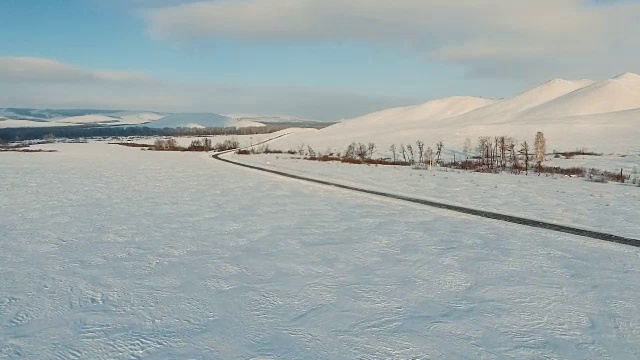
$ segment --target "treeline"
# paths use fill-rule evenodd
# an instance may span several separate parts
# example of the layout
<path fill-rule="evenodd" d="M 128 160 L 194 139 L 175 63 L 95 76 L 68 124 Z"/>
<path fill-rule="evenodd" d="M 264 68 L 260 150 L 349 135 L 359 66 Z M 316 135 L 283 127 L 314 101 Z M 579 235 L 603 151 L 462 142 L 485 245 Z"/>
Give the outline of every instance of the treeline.
<path fill-rule="evenodd" d="M 528 174 L 534 164 L 539 176 L 543 171 L 543 164 L 546 159 L 546 140 L 542 132 L 537 132 L 532 146 L 527 140 L 520 143 L 514 138 L 506 136 L 480 136 L 477 140 L 477 144 L 474 150 L 469 138 L 466 139 L 463 146 L 463 153 L 465 158 L 461 165 L 465 169 L 469 169 L 489 171 L 502 171 L 509 170 L 513 173 L 518 174 L 523 171 Z"/>
<path fill-rule="evenodd" d="M 293 127 L 308 127 L 321 128 L 330 125 L 322 123 L 304 123 L 296 124 L 269 124 L 265 126 L 236 128 L 232 127 L 194 128 L 152 128 L 144 126 L 80 126 L 58 127 L 20 128 L 14 128 L 0 129 L 0 140 L 8 142 L 40 139 L 57 138 L 66 138 L 70 139 L 87 138 L 103 138 L 153 136 L 200 136 L 223 135 L 244 135 L 267 134 Z"/>
<path fill-rule="evenodd" d="M 469 138 L 465 139 L 462 152 L 451 151 L 449 160 L 445 160 L 444 155 L 445 145 L 441 140 L 432 147 L 428 146 L 422 141 L 418 141 L 414 144 L 392 144 L 389 148 L 386 157 L 374 157 L 377 147 L 375 143 L 351 143 L 344 152 L 335 152 L 329 148 L 324 152 L 313 149 L 310 145 L 301 144 L 295 149 L 290 149 L 287 153 L 303 156 L 306 160 L 321 161 L 337 161 L 345 163 L 413 166 L 418 169 L 436 166 L 444 168 L 494 173 L 507 172 L 527 175 L 532 172 L 542 175 L 560 175 L 576 177 L 584 177 L 597 182 L 613 181 L 622 183 L 626 182 L 640 186 L 640 178 L 635 174 L 624 174 L 622 170 L 618 172 L 605 171 L 580 167 L 564 168 L 544 165 L 548 156 L 570 158 L 576 155 L 601 155 L 584 149 L 563 153 L 557 152 L 547 153 L 547 144 L 543 132 L 537 132 L 531 145 L 528 141 L 519 142 L 516 138 L 505 136 L 479 136 L 474 145 Z M 265 151 L 247 151 L 242 153 L 283 153 L 279 151 L 269 151 L 268 146 Z"/>
<path fill-rule="evenodd" d="M 242 155 L 259 154 L 281 154 L 286 153 L 292 155 L 298 155 L 303 156 L 305 160 L 321 161 L 323 162 L 336 161 L 353 164 L 390 165 L 409 166 L 409 162 L 395 161 L 391 161 L 387 159 L 379 158 L 372 158 L 376 148 L 375 143 L 362 144 L 353 142 L 347 148 L 344 153 L 340 152 L 335 152 L 330 149 L 324 151 L 317 151 L 309 145 L 301 144 L 295 149 L 290 149 L 286 152 L 278 149 L 271 149 L 267 144 L 246 149 L 239 150 L 235 153 Z"/>
<path fill-rule="evenodd" d="M 220 151 L 234 150 L 240 147 L 240 142 L 235 138 L 229 139 L 219 142 L 214 145 L 210 138 L 205 138 L 192 140 L 192 141 L 188 147 L 180 146 L 175 138 L 169 138 L 167 139 L 156 139 L 153 145 L 130 142 L 110 142 L 109 144 L 129 147 L 140 148 L 143 150 L 162 151 L 180 151 L 199 152 Z"/>

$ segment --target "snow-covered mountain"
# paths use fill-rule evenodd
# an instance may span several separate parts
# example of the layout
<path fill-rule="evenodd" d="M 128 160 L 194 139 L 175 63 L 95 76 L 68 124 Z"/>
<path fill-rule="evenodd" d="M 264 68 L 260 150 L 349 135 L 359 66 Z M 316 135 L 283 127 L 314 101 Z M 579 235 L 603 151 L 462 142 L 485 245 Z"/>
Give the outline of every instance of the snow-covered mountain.
<path fill-rule="evenodd" d="M 91 115 L 108 115 L 114 113 L 114 110 L 79 109 L 42 109 L 20 108 L 0 108 L 0 117 L 16 120 L 48 121 L 50 121 L 73 117 Z"/>
<path fill-rule="evenodd" d="M 450 97 L 450 98 L 434 100 L 419 105 L 389 109 L 377 112 L 347 121 L 340 125 L 349 127 L 354 126 L 372 126 L 377 124 L 388 125 L 403 123 L 410 123 L 430 121 L 435 121 L 452 117 L 467 113 L 473 110 L 487 106 L 495 102 L 489 99 L 470 97 Z"/>
<path fill-rule="evenodd" d="M 527 140 L 532 141 L 537 131 L 544 131 L 550 149 L 569 150 L 583 147 L 598 151 L 625 151 L 629 149 L 640 149 L 640 75 L 627 73 L 611 79 L 602 81 L 581 80 L 573 81 L 558 79 L 550 81 L 511 98 L 496 101 L 467 97 L 455 97 L 430 101 L 420 105 L 384 110 L 339 123 L 317 131 L 296 134 L 278 141 L 277 146 L 284 148 L 295 148 L 303 143 L 322 150 L 328 147 L 341 151 L 351 142 L 375 142 L 379 149 L 388 149 L 390 144 L 414 144 L 418 139 L 432 145 L 441 140 L 451 149 L 461 149 L 465 138 L 476 139 L 480 136 L 513 136 L 522 141 Z"/>
<path fill-rule="evenodd" d="M 585 115 L 609 113 L 640 108 L 640 75 L 627 73 L 615 78 L 599 82 L 596 82 L 548 102 L 530 110 L 526 115 L 530 117 L 552 117 Z"/>
<path fill-rule="evenodd" d="M 0 128 L 17 127 L 46 127 L 61 126 L 84 125 L 132 125 L 145 124 L 159 119 L 165 116 L 165 114 L 154 112 L 119 111 L 109 110 L 81 109 L 39 109 L 17 108 L 0 108 Z"/>
<path fill-rule="evenodd" d="M 268 115 L 244 114 L 229 114 L 225 116 L 227 116 L 238 120 L 249 121 L 257 122 L 266 124 L 271 123 L 323 123 L 317 120 L 306 119 L 290 116 Z"/>
<path fill-rule="evenodd" d="M 145 111 L 127 111 L 71 109 L 54 110 L 49 109 L 0 108 L 0 128 L 35 127 L 49 127 L 83 125 L 109 126 L 142 125 L 156 128 L 197 127 L 242 127 L 263 126 L 264 124 L 246 119 L 234 119 L 227 116 L 211 113 L 177 113 L 173 114 Z"/>
<path fill-rule="evenodd" d="M 181 127 L 196 128 L 219 127 L 245 127 L 264 126 L 264 124 L 252 121 L 235 119 L 223 115 L 208 113 L 181 113 L 179 114 L 171 114 L 149 124 L 148 125 L 149 127 L 160 128 L 176 128 Z"/>

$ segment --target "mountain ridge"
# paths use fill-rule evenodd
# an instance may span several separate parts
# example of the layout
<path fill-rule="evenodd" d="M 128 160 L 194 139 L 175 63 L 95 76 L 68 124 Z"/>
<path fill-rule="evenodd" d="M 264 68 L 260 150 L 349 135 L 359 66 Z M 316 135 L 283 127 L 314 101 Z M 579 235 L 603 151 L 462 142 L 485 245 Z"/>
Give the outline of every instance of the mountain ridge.
<path fill-rule="evenodd" d="M 329 147 L 341 152 L 350 142 L 375 142 L 379 148 L 387 149 L 392 144 L 415 143 L 418 139 L 432 145 L 442 140 L 451 147 L 461 148 L 465 138 L 475 139 L 479 136 L 496 136 L 505 135 L 531 141 L 538 130 L 544 132 L 550 144 L 556 148 L 571 150 L 586 147 L 601 151 L 640 148 L 640 75 L 633 73 L 625 73 L 610 79 L 601 81 L 553 79 L 509 98 L 493 101 L 487 100 L 483 107 L 480 101 L 462 111 L 451 106 L 461 99 L 470 97 L 455 97 L 432 100 L 423 104 L 382 110 L 344 121 L 315 132 L 294 135 L 278 142 L 281 148 L 289 149 L 304 144 L 322 149 Z M 433 104 L 447 104 L 448 108 L 439 108 Z M 418 110 L 423 111 L 417 115 L 411 113 Z"/>

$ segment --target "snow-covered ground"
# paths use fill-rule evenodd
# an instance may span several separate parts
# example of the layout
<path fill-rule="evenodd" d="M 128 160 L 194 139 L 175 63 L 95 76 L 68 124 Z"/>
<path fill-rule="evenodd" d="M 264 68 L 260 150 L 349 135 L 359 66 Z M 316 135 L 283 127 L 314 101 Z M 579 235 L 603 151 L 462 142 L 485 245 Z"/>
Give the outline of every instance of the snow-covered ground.
<path fill-rule="evenodd" d="M 578 155 L 568 159 L 562 157 L 556 158 L 552 155 L 548 156 L 545 165 L 565 168 L 578 167 L 582 167 L 588 169 L 595 169 L 613 172 L 619 172 L 622 168 L 624 174 L 640 177 L 640 147 L 634 151 L 630 151 L 625 153 L 604 153 L 596 156 L 590 155 Z"/>
<path fill-rule="evenodd" d="M 0 155 L 0 323 L 0 359 L 85 359 L 89 358 L 202 359 L 481 359 L 638 359 L 640 355 L 640 249 L 484 219 L 304 183 L 226 165 L 200 153 L 152 152 L 102 143 L 45 145 L 61 150 L 56 153 L 4 153 Z M 472 195 L 478 176 L 456 191 Z M 598 184 L 593 196 L 611 197 L 607 185 Z M 358 181 L 370 174 L 364 167 L 353 180 Z M 430 173 L 414 171 L 415 178 Z"/>
<path fill-rule="evenodd" d="M 231 158 L 241 162 L 324 180 L 335 181 L 347 185 L 354 185 L 375 190 L 431 200 L 556 223 L 572 225 L 591 230 L 608 232 L 640 239 L 640 187 L 613 183 L 604 184 L 592 182 L 579 178 L 570 178 L 561 176 L 549 177 L 535 175 L 489 174 L 446 169 L 418 170 L 408 167 L 359 165 L 304 160 L 287 154 L 250 156 L 233 154 Z"/>
<path fill-rule="evenodd" d="M 184 136 L 178 137 L 174 136 L 158 137 L 130 137 L 125 139 L 124 142 L 129 142 L 141 144 L 146 144 L 153 145 L 156 139 L 167 139 L 171 138 L 175 139 L 179 146 L 188 147 L 193 140 L 201 140 L 205 138 L 211 139 L 213 145 L 229 140 L 237 140 L 241 147 L 247 147 L 251 145 L 263 142 L 270 139 L 276 138 L 282 135 L 309 132 L 318 130 L 311 128 L 289 128 L 287 129 L 271 133 L 248 135 L 226 135 L 204 136 Z M 102 141 L 111 142 L 115 140 L 110 139 Z"/>

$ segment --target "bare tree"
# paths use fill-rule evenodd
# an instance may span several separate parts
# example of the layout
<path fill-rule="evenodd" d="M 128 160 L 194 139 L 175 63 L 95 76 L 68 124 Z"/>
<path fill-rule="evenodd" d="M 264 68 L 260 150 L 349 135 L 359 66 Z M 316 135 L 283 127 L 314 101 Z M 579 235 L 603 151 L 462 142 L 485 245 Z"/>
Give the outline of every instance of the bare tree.
<path fill-rule="evenodd" d="M 494 168 L 493 167 L 495 163 L 495 156 L 493 144 L 493 139 L 492 141 L 491 137 L 487 136 L 487 147 L 486 151 L 487 159 L 487 164 L 488 162 L 490 168 Z"/>
<path fill-rule="evenodd" d="M 464 142 L 463 148 L 463 152 L 465 157 L 465 169 L 466 167 L 466 161 L 467 163 L 469 159 L 469 155 L 472 149 L 471 139 L 467 137 Z"/>
<path fill-rule="evenodd" d="M 406 147 L 409 158 L 409 164 L 413 165 L 415 161 L 415 155 L 414 150 L 411 144 L 408 144 Z"/>
<path fill-rule="evenodd" d="M 434 162 L 433 161 L 434 153 L 432 148 L 430 147 L 429 146 L 425 152 L 425 160 L 428 164 L 430 170 Z"/>
<path fill-rule="evenodd" d="M 526 141 L 521 144 L 521 148 L 519 152 L 523 157 L 525 164 L 525 174 L 528 175 L 529 161 L 531 160 L 531 156 L 529 144 Z"/>
<path fill-rule="evenodd" d="M 165 141 L 167 151 L 168 150 L 173 150 L 177 148 L 178 146 L 178 144 L 175 138 L 171 138 Z"/>
<path fill-rule="evenodd" d="M 212 140 L 209 138 L 203 138 L 202 143 L 203 143 L 204 151 L 211 151 L 212 147 Z"/>
<path fill-rule="evenodd" d="M 423 141 L 418 140 L 416 143 L 418 150 L 419 165 L 423 165 L 424 163 L 424 145 L 425 145 Z"/>
<path fill-rule="evenodd" d="M 538 169 L 538 175 L 540 176 L 542 169 L 542 164 L 545 160 L 546 148 L 546 141 L 543 132 L 537 132 L 534 142 L 535 159 Z"/>
<path fill-rule="evenodd" d="M 500 136 L 498 139 L 499 156 L 500 162 L 500 167 L 502 168 L 506 167 L 506 160 L 507 144 L 507 140 L 505 136 Z"/>
<path fill-rule="evenodd" d="M 202 145 L 202 141 L 198 139 L 195 139 L 194 141 L 193 139 L 190 145 L 190 148 L 194 149 L 196 148 L 200 148 L 204 145 Z"/>
<path fill-rule="evenodd" d="M 441 141 L 436 144 L 436 155 L 437 159 L 436 160 L 436 164 L 441 165 L 441 160 L 442 150 L 444 149 L 444 145 L 442 141 Z"/>
<path fill-rule="evenodd" d="M 352 142 L 347 148 L 344 154 L 344 158 L 349 159 L 354 159 L 356 158 L 357 144 L 354 142 Z"/>
<path fill-rule="evenodd" d="M 396 146 L 397 145 L 393 144 L 390 146 L 390 150 L 392 154 L 392 158 L 394 163 L 397 161 Z"/>
<path fill-rule="evenodd" d="M 373 158 L 373 154 L 375 150 L 376 146 L 375 143 L 370 142 L 369 144 L 368 142 L 368 158 L 371 159 Z"/>
<path fill-rule="evenodd" d="M 507 137 L 505 140 L 505 145 L 506 151 L 505 158 L 504 162 L 506 167 L 507 162 L 507 158 L 509 159 L 508 160 L 511 164 L 512 172 L 516 172 L 517 166 L 517 153 L 515 149 L 517 142 L 513 137 Z"/>
<path fill-rule="evenodd" d="M 500 159 L 499 152 L 499 146 L 500 138 L 499 136 L 495 136 L 493 140 L 493 161 L 492 163 L 495 168 L 499 168 L 499 163 Z"/>
<path fill-rule="evenodd" d="M 309 145 L 307 145 L 307 155 L 310 157 L 315 157 L 316 155 L 316 151 Z"/>
<path fill-rule="evenodd" d="M 508 160 L 511 165 L 512 172 L 516 174 L 519 170 L 518 152 L 516 151 L 516 147 L 517 141 L 513 137 L 509 137 L 505 139 L 507 156 L 505 156 Z M 505 159 L 505 167 L 507 161 Z"/>
<path fill-rule="evenodd" d="M 301 157 L 302 156 L 305 154 L 305 147 L 304 143 L 303 143 L 298 146 L 298 153 Z"/>
<path fill-rule="evenodd" d="M 477 151 L 480 158 L 480 164 L 485 165 L 489 157 L 488 151 L 489 141 L 490 143 L 490 138 L 486 136 L 482 136 L 478 138 L 478 142 Z"/>
<path fill-rule="evenodd" d="M 400 150 L 403 157 L 404 162 L 407 163 L 408 163 L 408 156 L 407 151 L 404 145 L 405 144 L 401 144 L 400 146 Z"/>
<path fill-rule="evenodd" d="M 356 154 L 360 159 L 361 160 L 365 160 L 367 157 L 368 153 L 368 149 L 366 145 L 361 143 L 358 143 Z"/>

